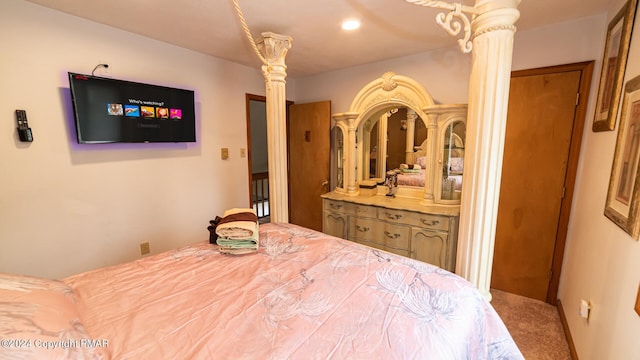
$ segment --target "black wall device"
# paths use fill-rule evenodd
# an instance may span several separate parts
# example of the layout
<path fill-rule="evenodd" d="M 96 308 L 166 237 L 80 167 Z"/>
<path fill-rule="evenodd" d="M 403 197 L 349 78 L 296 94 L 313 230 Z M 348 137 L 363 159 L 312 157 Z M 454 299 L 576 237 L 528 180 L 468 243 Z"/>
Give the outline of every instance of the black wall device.
<path fill-rule="evenodd" d="M 25 110 L 16 110 L 16 117 L 18 125 L 17 129 L 18 131 L 19 138 L 21 142 L 32 142 L 33 138 L 32 131 L 28 124 Z"/>

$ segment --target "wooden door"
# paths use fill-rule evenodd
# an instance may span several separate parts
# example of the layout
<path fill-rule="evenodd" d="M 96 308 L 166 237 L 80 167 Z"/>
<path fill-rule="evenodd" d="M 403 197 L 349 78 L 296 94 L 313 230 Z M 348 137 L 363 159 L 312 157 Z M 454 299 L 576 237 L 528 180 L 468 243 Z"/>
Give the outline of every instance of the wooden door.
<path fill-rule="evenodd" d="M 268 198 L 268 166 L 266 112 L 266 97 L 252 94 L 245 94 L 246 117 L 247 137 L 247 158 L 249 185 L 249 207 L 257 207 L 257 202 L 260 201 L 259 194 L 264 198 Z M 261 180 L 260 185 L 254 180 Z M 268 202 L 260 204 L 268 206 Z M 260 213 L 268 213 L 268 207 L 266 211 Z M 261 182 L 266 181 L 266 186 Z"/>
<path fill-rule="evenodd" d="M 288 141 L 289 165 L 289 222 L 315 230 L 322 231 L 322 219 L 323 213 L 321 195 L 329 191 L 330 161 L 330 137 L 331 105 L 330 101 L 302 104 L 296 104 L 289 106 L 289 137 Z"/>
<path fill-rule="evenodd" d="M 494 258 L 491 284 L 493 288 L 555 304 L 572 194 L 589 86 L 593 62 L 562 66 L 517 72 L 512 73 L 510 96 L 507 119 L 501 188 L 498 212 Z"/>

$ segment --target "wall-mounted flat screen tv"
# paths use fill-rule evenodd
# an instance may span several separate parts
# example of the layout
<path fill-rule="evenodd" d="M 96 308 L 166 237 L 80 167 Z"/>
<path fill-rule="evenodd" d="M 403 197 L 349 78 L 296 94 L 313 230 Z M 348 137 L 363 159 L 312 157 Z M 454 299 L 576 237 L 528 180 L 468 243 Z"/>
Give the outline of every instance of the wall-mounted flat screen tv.
<path fill-rule="evenodd" d="M 194 91 L 168 87 L 73 73 L 69 72 L 69 80 L 74 112 L 78 143 L 107 143 L 124 142 L 128 143 L 161 142 L 196 142 Z"/>

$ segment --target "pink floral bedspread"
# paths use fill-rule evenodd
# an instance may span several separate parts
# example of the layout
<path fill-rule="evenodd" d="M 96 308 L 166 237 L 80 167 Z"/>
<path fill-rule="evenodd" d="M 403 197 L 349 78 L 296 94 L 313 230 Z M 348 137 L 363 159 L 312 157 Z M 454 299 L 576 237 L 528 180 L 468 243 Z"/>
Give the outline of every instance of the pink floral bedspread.
<path fill-rule="evenodd" d="M 425 187 L 425 170 L 421 169 L 419 173 L 398 173 L 398 185 L 410 186 Z"/>
<path fill-rule="evenodd" d="M 128 263 L 76 275 L 65 279 L 76 294 L 78 310 L 90 336 L 109 339 L 109 350 L 113 359 L 453 359 L 523 359 L 521 354 L 495 311 L 471 284 L 455 275 L 430 265 L 370 248 L 290 224 L 266 224 L 260 226 L 260 249 L 258 253 L 238 256 L 220 254 L 214 245 L 203 243 L 167 252 Z"/>

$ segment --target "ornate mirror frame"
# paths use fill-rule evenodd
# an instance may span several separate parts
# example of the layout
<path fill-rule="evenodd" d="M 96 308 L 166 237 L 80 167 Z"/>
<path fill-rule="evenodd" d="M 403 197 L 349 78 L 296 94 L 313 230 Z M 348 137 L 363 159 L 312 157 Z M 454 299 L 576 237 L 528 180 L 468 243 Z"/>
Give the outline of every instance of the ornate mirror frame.
<path fill-rule="evenodd" d="M 343 152 L 343 158 L 337 160 L 344 162 L 342 167 L 344 183 L 342 187 L 337 187 L 335 191 L 354 196 L 359 195 L 358 182 L 362 180 L 357 171 L 357 159 L 361 159 L 363 150 L 361 145 L 362 139 L 356 140 L 356 134 L 362 124 L 370 118 L 373 114 L 382 110 L 397 107 L 406 107 L 411 109 L 429 126 L 426 122 L 427 116 L 423 109 L 431 107 L 435 104 L 429 92 L 420 84 L 411 78 L 386 71 L 381 77 L 370 82 L 361 89 L 352 102 L 349 111 L 332 115 L 338 128 L 342 132 L 345 144 Z"/>
<path fill-rule="evenodd" d="M 359 186 L 366 179 L 362 170 L 368 166 L 364 163 L 368 151 L 365 127 L 372 116 L 384 111 L 405 108 L 412 110 L 412 120 L 422 119 L 427 131 L 425 152 L 428 156 L 424 173 L 424 186 L 399 186 L 396 193 L 399 197 L 415 199 L 426 205 L 437 203 L 445 205 L 459 205 L 460 197 L 453 200 L 443 198 L 441 194 L 442 180 L 439 176 L 443 168 L 443 154 L 441 148 L 445 127 L 452 123 L 460 121 L 466 124 L 467 104 L 452 104 L 436 105 L 430 93 L 420 84 L 411 78 L 390 72 L 386 73 L 364 86 L 355 97 L 348 112 L 334 114 L 333 117 L 344 142 L 344 146 L 335 153 L 342 154 L 342 158 L 337 160 L 338 177 L 343 179 L 333 191 L 351 196 L 360 195 Z M 386 144 L 381 144 L 378 150 L 379 156 L 387 156 Z M 380 131 L 387 132 L 384 123 Z M 375 181 L 372 181 L 370 185 L 375 187 Z"/>

